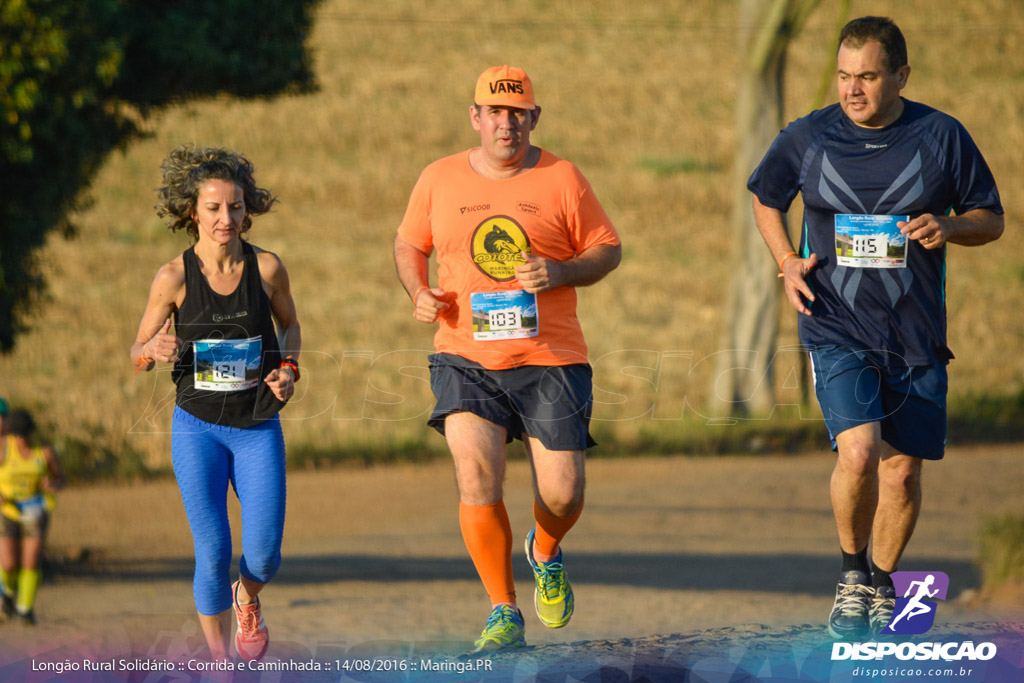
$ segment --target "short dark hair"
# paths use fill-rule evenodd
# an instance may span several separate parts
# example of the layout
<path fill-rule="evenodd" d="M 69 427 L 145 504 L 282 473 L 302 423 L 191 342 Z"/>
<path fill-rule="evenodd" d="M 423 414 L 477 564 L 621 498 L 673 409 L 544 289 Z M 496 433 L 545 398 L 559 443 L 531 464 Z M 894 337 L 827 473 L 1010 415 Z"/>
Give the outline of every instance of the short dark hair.
<path fill-rule="evenodd" d="M 845 44 L 854 49 L 859 49 L 867 42 L 873 40 L 880 43 L 885 54 L 886 62 L 890 72 L 894 72 L 907 65 L 908 61 L 906 44 L 903 34 L 892 19 L 885 17 L 866 16 L 849 21 L 841 31 L 838 42 L 837 51 Z"/>
<path fill-rule="evenodd" d="M 31 437 L 35 431 L 35 425 L 34 421 L 29 413 L 23 410 L 12 410 L 4 419 L 6 429 L 9 434 L 27 439 Z"/>

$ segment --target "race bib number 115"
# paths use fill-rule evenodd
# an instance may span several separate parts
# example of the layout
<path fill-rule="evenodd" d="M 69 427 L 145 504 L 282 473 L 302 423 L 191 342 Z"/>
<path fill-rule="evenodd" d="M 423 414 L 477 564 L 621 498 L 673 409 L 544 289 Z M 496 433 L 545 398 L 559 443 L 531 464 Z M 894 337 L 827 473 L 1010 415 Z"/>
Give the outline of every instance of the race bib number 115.
<path fill-rule="evenodd" d="M 907 238 L 896 226 L 897 222 L 910 220 L 908 216 L 900 216 L 837 214 L 835 218 L 835 242 L 837 265 L 860 268 L 905 268 L 907 255 Z"/>

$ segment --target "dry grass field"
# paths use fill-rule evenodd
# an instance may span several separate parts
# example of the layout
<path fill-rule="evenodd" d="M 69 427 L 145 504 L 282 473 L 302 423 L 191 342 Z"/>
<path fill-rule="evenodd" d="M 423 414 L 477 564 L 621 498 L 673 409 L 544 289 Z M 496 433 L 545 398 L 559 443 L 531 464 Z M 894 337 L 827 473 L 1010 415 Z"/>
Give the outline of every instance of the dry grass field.
<path fill-rule="evenodd" d="M 152 211 L 160 161 L 175 144 L 193 142 L 242 150 L 256 163 L 258 180 L 282 199 L 274 212 L 255 221 L 251 241 L 282 256 L 291 274 L 304 337 L 302 392 L 284 414 L 290 449 L 324 452 L 358 445 L 393 451 L 439 444 L 420 419 L 431 404 L 425 368 L 432 330 L 414 321 L 391 264 L 391 243 L 410 191 L 423 165 L 440 156 L 475 145 L 467 113 L 476 74 L 491 63 L 518 63 L 531 74 L 544 112 L 534 142 L 580 165 L 623 236 L 626 257 L 617 273 L 581 296 L 581 313 L 596 370 L 598 429 L 623 438 L 672 428 L 684 407 L 696 418 L 707 401 L 711 362 L 699 362 L 716 352 L 731 269 L 729 231 L 736 82 L 742 65 L 737 51 L 738 3 L 707 0 L 660 2 L 539 2 L 511 5 L 465 0 L 451 2 L 326 0 L 319 6 L 310 42 L 320 89 L 313 94 L 247 101 L 224 98 L 173 106 L 148 121 L 150 135 L 111 157 L 92 185 L 90 206 L 74 217 L 80 233 L 72 241 L 54 237 L 43 254 L 50 295 L 33 310 L 32 329 L 0 364 L 0 395 L 36 409 L 52 433 L 100 447 L 114 458 L 134 451 L 151 466 L 167 466 L 172 386 L 166 372 L 135 376 L 127 355 L 156 269 L 188 245 L 184 235 L 169 235 Z M 1024 384 L 1024 264 L 1019 216 L 1024 215 L 1024 3 L 992 0 L 954 2 L 853 0 L 851 16 L 871 13 L 893 15 L 907 36 L 913 72 L 905 96 L 937 106 L 960 119 L 975 136 L 1000 185 L 1007 216 L 1005 237 L 981 249 L 951 248 L 949 256 L 948 304 L 953 396 L 1016 394 Z M 787 118 L 809 111 L 824 68 L 833 57 L 837 3 L 824 2 L 791 50 L 787 81 Z M 780 345 L 795 344 L 794 314 L 786 311 Z M 794 403 L 799 391 L 784 383 L 780 400 Z"/>

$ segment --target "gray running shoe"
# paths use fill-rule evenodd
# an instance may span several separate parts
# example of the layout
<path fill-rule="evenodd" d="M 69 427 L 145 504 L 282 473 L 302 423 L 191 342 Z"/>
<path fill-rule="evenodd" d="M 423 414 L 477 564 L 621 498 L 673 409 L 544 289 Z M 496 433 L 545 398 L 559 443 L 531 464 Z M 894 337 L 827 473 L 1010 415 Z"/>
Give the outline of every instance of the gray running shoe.
<path fill-rule="evenodd" d="M 893 586 L 880 586 L 875 589 L 875 593 L 871 600 L 869 615 L 871 634 L 876 637 L 882 634 L 891 622 L 895 605 L 895 590 Z"/>
<path fill-rule="evenodd" d="M 832 638 L 838 640 L 859 640 L 870 634 L 869 612 L 871 602 L 876 590 L 870 585 L 868 574 L 854 570 L 841 573 L 837 588 L 835 601 L 828 622 L 828 631 Z"/>

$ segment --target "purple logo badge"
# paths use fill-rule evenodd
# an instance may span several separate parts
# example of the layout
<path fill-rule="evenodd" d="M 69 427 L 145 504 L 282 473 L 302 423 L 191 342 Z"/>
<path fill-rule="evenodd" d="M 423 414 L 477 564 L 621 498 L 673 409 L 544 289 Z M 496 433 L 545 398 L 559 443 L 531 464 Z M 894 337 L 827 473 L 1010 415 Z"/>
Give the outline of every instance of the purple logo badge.
<path fill-rule="evenodd" d="M 889 634 L 924 634 L 934 625 L 937 603 L 932 600 L 946 600 L 950 578 L 945 573 L 936 571 L 910 572 L 897 571 L 891 574 L 895 588 L 896 600 L 892 619 L 882 633 Z"/>

